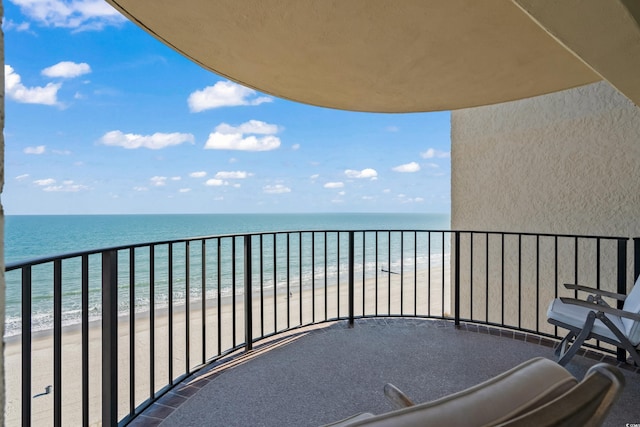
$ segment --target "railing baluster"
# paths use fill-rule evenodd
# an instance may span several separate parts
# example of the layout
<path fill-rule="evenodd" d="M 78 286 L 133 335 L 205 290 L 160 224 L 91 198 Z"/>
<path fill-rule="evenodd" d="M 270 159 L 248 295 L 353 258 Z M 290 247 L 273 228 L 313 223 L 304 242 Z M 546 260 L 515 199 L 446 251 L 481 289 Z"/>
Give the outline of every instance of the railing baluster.
<path fill-rule="evenodd" d="M 362 233 L 362 317 L 366 317 L 366 258 L 366 233 L 364 230 Z"/>
<path fill-rule="evenodd" d="M 354 232 L 349 230 L 349 247 L 348 251 L 349 261 L 349 286 L 348 290 L 349 294 L 349 327 L 353 329 L 354 323 L 354 309 L 355 305 L 354 284 L 355 279 L 354 274 Z"/>
<path fill-rule="evenodd" d="M 400 230 L 400 315 L 404 315 L 404 232 Z"/>
<path fill-rule="evenodd" d="M 129 253 L 129 334 L 129 386 L 129 412 L 131 416 L 135 413 L 135 332 L 135 253 L 135 248 L 130 248 Z"/>
<path fill-rule="evenodd" d="M 174 380 L 173 369 L 173 363 L 174 359 L 173 352 L 174 348 L 173 343 L 173 243 L 169 243 L 168 248 L 168 384 L 173 385 Z"/>
<path fill-rule="evenodd" d="M 485 322 L 489 323 L 489 267 L 489 242 L 490 234 L 485 232 Z"/>
<path fill-rule="evenodd" d="M 299 237 L 298 241 L 299 247 L 298 255 L 299 279 L 299 324 L 302 325 L 303 310 L 303 306 L 302 277 L 302 265 L 303 261 L 302 256 L 302 232 L 298 232 L 298 237 Z"/>
<path fill-rule="evenodd" d="M 22 305 L 21 309 L 22 313 L 22 349 L 22 364 L 21 368 L 22 372 L 21 376 L 22 386 L 22 424 L 27 426 L 31 425 L 32 362 L 31 358 L 32 340 L 32 277 L 32 268 L 30 265 L 22 268 Z"/>
<path fill-rule="evenodd" d="M 155 245 L 150 245 L 149 250 L 149 269 L 150 273 L 149 288 L 149 298 L 150 314 L 149 312 L 150 326 L 149 334 L 150 336 L 150 344 L 149 348 L 150 354 L 150 391 L 149 396 L 152 400 L 155 396 Z"/>
<path fill-rule="evenodd" d="M 237 314 L 236 309 L 236 278 L 237 274 L 236 265 L 236 236 L 231 237 L 232 247 L 231 251 L 232 265 L 232 332 L 233 338 L 232 340 L 234 349 L 237 345 L 236 336 L 236 318 Z"/>
<path fill-rule="evenodd" d="M 221 238 L 217 238 L 217 251 L 216 255 L 217 259 L 217 322 L 217 345 L 218 355 L 222 355 L 222 313 L 221 304 L 222 294 L 221 290 L 222 286 L 222 274 L 221 270 L 222 262 L 222 255 L 221 253 L 222 249 Z"/>
<path fill-rule="evenodd" d="M 413 235 L 413 315 L 416 316 L 418 315 L 418 232 L 414 230 Z"/>
<path fill-rule="evenodd" d="M 637 238 L 633 238 L 634 250 L 634 275 L 633 277 L 634 283 L 640 275 L 640 238 L 635 237 Z"/>
<path fill-rule="evenodd" d="M 387 256 L 388 260 L 387 265 L 388 290 L 387 297 L 388 308 L 387 315 L 391 317 L 391 270 L 392 272 L 391 265 L 391 233 L 389 230 L 388 235 L 388 251 Z"/>
<path fill-rule="evenodd" d="M 261 318 L 260 322 L 261 328 L 261 336 L 264 337 L 264 261 L 263 254 L 264 250 L 263 241 L 263 236 L 261 233 L 259 237 L 260 255 L 259 253 L 260 261 L 260 312 Z"/>
<path fill-rule="evenodd" d="M 81 258 L 81 275 L 82 311 L 81 318 L 82 352 L 82 423 L 84 427 L 89 426 L 89 256 L 85 253 Z"/>
<path fill-rule="evenodd" d="M 470 303 L 469 302 L 470 308 L 470 319 L 474 321 L 473 312 L 473 305 L 474 301 L 473 294 L 473 262 L 474 258 L 473 254 L 473 241 L 474 233 L 470 231 L 470 252 L 469 269 L 470 279 L 469 277 L 470 287 L 470 293 L 469 297 Z M 459 250 L 457 253 L 461 253 Z"/>
<path fill-rule="evenodd" d="M 521 328 L 522 314 L 522 234 L 518 234 L 518 328 Z"/>
<path fill-rule="evenodd" d="M 118 342 L 117 325 L 118 321 L 117 288 L 117 251 L 111 250 L 102 252 L 102 378 L 102 426 L 118 426 Z"/>
<path fill-rule="evenodd" d="M 190 346 L 191 348 L 190 339 L 190 243 L 188 240 L 185 244 L 185 292 L 184 290 L 185 300 L 185 355 L 186 373 L 191 373 L 190 362 Z"/>
<path fill-rule="evenodd" d="M 378 301 L 379 295 L 378 284 L 379 286 L 378 279 L 378 275 L 379 277 L 378 270 L 379 272 L 378 265 L 378 260 L 379 256 L 378 249 L 378 236 L 379 232 L 377 230 L 375 233 L 375 315 L 378 316 Z"/>
<path fill-rule="evenodd" d="M 278 283 L 277 276 L 277 234 L 273 233 L 273 276 L 274 286 L 273 284 L 274 292 L 274 299 L 273 297 L 274 305 L 274 333 L 278 331 L 277 324 L 277 287 Z"/>
<path fill-rule="evenodd" d="M 250 235 L 244 235 L 244 290 L 245 300 L 244 304 L 245 318 L 245 351 L 251 351 L 253 342 L 253 321 L 252 298 L 252 243 Z"/>
<path fill-rule="evenodd" d="M 617 293 L 626 295 L 627 291 L 626 283 L 627 281 L 627 243 L 626 239 L 619 239 L 617 247 L 618 262 L 617 269 Z M 622 348 L 617 348 L 617 360 L 622 361 L 626 361 L 626 351 Z M 617 308 L 622 310 L 624 302 L 619 300 L 617 302 Z"/>
<path fill-rule="evenodd" d="M 431 234 L 430 230 L 427 234 L 427 314 L 430 318 L 431 314 Z"/>
<path fill-rule="evenodd" d="M 337 314 L 336 316 L 339 320 L 340 316 L 340 232 L 336 232 L 337 238 L 336 237 L 337 253 L 336 257 L 337 283 Z"/>
<path fill-rule="evenodd" d="M 315 232 L 311 232 L 311 265 L 312 287 L 312 323 L 315 323 L 315 311 L 316 307 L 315 300 L 315 295 L 316 291 L 315 286 L 315 260 L 316 262 L 315 255 Z"/>
<path fill-rule="evenodd" d="M 327 237 L 327 233 L 325 230 L 324 235 L 324 320 L 326 321 L 328 318 L 328 283 L 327 270 L 328 266 L 327 259 L 328 248 Z"/>
<path fill-rule="evenodd" d="M 206 240 L 202 238 L 201 243 L 201 310 L 202 331 L 201 329 L 202 337 L 202 352 L 201 363 L 204 364 L 206 360 L 206 355 L 207 345 L 206 334 L 207 318 L 206 314 L 207 310 L 207 297 L 206 288 L 207 290 L 206 281 L 207 274 L 206 263 Z"/>
<path fill-rule="evenodd" d="M 460 247 L 460 232 L 456 231 L 454 234 L 454 244 L 453 255 L 455 260 L 454 287 L 455 296 L 454 297 L 454 320 L 455 326 L 460 326 L 460 259 L 459 254 L 462 253 Z M 443 317 L 444 315 L 444 301 L 443 303 Z M 444 254 L 444 244 L 443 246 L 443 256 Z"/>
<path fill-rule="evenodd" d="M 290 233 L 286 233 L 286 288 L 287 294 L 286 298 L 287 302 L 287 329 L 290 329 L 290 320 L 291 316 L 290 309 L 291 300 L 290 279 Z"/>
<path fill-rule="evenodd" d="M 539 332 L 539 321 L 540 303 L 539 280 L 539 273 L 540 275 L 539 268 L 540 248 L 540 244 L 539 237 L 541 236 L 536 236 L 536 331 Z"/>
<path fill-rule="evenodd" d="M 54 426 L 59 427 L 62 425 L 62 338 L 62 260 L 58 259 L 54 261 L 54 327 L 54 383 Z"/>

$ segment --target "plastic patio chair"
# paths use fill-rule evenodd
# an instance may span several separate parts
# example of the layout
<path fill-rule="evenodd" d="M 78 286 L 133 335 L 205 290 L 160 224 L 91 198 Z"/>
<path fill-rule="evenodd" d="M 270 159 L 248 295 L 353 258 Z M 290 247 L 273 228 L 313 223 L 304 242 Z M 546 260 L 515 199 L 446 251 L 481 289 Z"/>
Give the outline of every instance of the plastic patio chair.
<path fill-rule="evenodd" d="M 384 389 L 385 394 L 398 409 L 379 415 L 361 413 L 329 425 L 333 427 L 413 427 L 436 426 L 460 427 L 501 426 L 519 427 L 530 426 L 542 427 L 579 426 L 593 427 L 602 425 L 613 404 L 624 388 L 625 378 L 616 367 L 603 363 L 596 364 L 588 370 L 582 381 L 578 382 L 567 370 L 551 360 L 538 357 L 523 363 L 487 381 L 467 389 L 430 402 L 416 404 L 393 385 L 387 384 Z"/>
<path fill-rule="evenodd" d="M 556 298 L 550 303 L 547 314 L 549 323 L 570 331 L 555 349 L 559 364 L 564 365 L 574 356 L 585 341 L 592 338 L 611 344 L 628 351 L 636 365 L 640 366 L 640 354 L 637 349 L 640 342 L 640 276 L 629 294 L 625 295 L 572 284 L 564 284 L 565 288 L 590 293 L 586 300 L 570 298 Z M 619 309 L 609 306 L 602 298 L 607 297 L 624 302 L 623 308 Z"/>

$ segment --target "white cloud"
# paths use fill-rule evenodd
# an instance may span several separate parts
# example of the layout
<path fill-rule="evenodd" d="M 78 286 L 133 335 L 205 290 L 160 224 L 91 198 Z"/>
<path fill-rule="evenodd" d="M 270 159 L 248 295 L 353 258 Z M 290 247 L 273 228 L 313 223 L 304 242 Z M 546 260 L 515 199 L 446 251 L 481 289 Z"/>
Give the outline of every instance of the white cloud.
<path fill-rule="evenodd" d="M 182 178 L 179 176 L 174 176 L 170 178 L 172 179 L 170 180 L 175 181 L 180 181 Z"/>
<path fill-rule="evenodd" d="M 420 170 L 420 165 L 415 162 L 411 162 L 409 163 L 397 166 L 391 169 L 394 171 L 404 173 L 409 173 L 416 172 Z"/>
<path fill-rule="evenodd" d="M 211 86 L 209 86 L 201 90 L 197 90 L 189 95 L 188 104 L 191 112 L 199 112 L 215 108 L 231 106 L 254 105 L 259 105 L 266 102 L 272 102 L 272 97 L 256 96 L 256 91 L 229 81 L 220 81 Z"/>
<path fill-rule="evenodd" d="M 344 183 L 342 182 L 329 182 L 324 184 L 324 188 L 333 189 L 338 188 L 342 188 L 344 187 Z"/>
<path fill-rule="evenodd" d="M 71 28 L 78 31 L 89 30 L 99 30 L 103 28 L 107 25 L 117 25 L 125 22 L 125 18 L 105 1 L 101 0 L 11 0 L 14 4 L 18 5 L 23 13 L 31 19 L 44 25 L 54 27 Z"/>
<path fill-rule="evenodd" d="M 310 179 L 314 180 L 320 177 L 320 175 L 319 174 L 315 174 L 311 176 L 310 175 Z"/>
<path fill-rule="evenodd" d="M 100 138 L 99 142 L 108 146 L 118 146 L 127 149 L 136 149 L 141 147 L 155 150 L 185 143 L 194 143 L 194 137 L 192 134 L 180 133 L 155 133 L 152 135 L 125 134 L 118 130 L 108 132 Z"/>
<path fill-rule="evenodd" d="M 245 171 L 221 171 L 217 173 L 216 172 L 215 178 L 220 179 L 245 179 L 249 177 L 253 176 L 253 174 Z"/>
<path fill-rule="evenodd" d="M 23 174 L 15 177 L 16 180 L 20 181 L 24 180 L 30 176 L 29 174 Z"/>
<path fill-rule="evenodd" d="M 398 132 L 399 130 L 400 129 L 396 126 L 387 126 L 386 129 L 386 131 L 391 132 Z"/>
<path fill-rule="evenodd" d="M 139 192 L 148 191 L 148 188 L 146 187 L 141 186 L 137 186 L 133 188 L 133 190 Z"/>
<path fill-rule="evenodd" d="M 45 153 L 46 149 L 47 148 L 43 145 L 39 145 L 39 146 L 30 147 L 26 147 L 23 151 L 25 154 L 29 154 L 38 155 Z"/>
<path fill-rule="evenodd" d="M 43 179 L 35 180 L 34 183 L 35 184 L 39 186 L 48 186 L 52 185 L 56 183 L 56 180 L 52 178 L 45 178 L 47 179 Z"/>
<path fill-rule="evenodd" d="M 196 171 L 198 172 L 193 172 L 189 174 L 190 177 L 195 178 L 201 178 L 206 176 L 207 174 L 207 172 L 203 171 Z"/>
<path fill-rule="evenodd" d="M 215 131 L 224 134 L 235 134 L 239 133 L 244 134 L 255 134 L 272 135 L 279 132 L 280 128 L 276 125 L 257 120 L 250 120 L 235 127 L 223 122 L 215 128 Z"/>
<path fill-rule="evenodd" d="M 391 189 L 385 189 L 384 188 L 383 193 L 389 194 L 387 193 L 391 193 Z"/>
<path fill-rule="evenodd" d="M 345 175 L 350 178 L 354 178 L 363 179 L 369 178 L 373 180 L 377 179 L 377 171 L 371 168 L 367 168 L 360 171 L 356 170 L 351 170 L 349 169 L 345 170 Z"/>
<path fill-rule="evenodd" d="M 441 167 L 438 164 L 434 163 L 427 163 L 426 166 L 433 169 L 437 169 Z"/>
<path fill-rule="evenodd" d="M 433 148 L 429 148 L 424 152 L 420 153 L 421 157 L 426 159 L 433 158 L 445 158 L 450 157 L 450 153 L 448 152 L 437 150 Z"/>
<path fill-rule="evenodd" d="M 273 185 L 267 185 L 263 187 L 263 192 L 269 194 L 280 194 L 287 193 L 291 192 L 291 189 L 281 184 L 277 184 Z"/>
<path fill-rule="evenodd" d="M 178 190 L 180 191 L 178 192 L 182 193 L 186 193 L 191 191 L 191 188 L 182 188 Z"/>
<path fill-rule="evenodd" d="M 167 177 L 163 176 L 154 176 L 150 178 L 152 185 L 157 186 L 164 186 L 166 185 Z"/>
<path fill-rule="evenodd" d="M 292 149 L 292 150 L 296 151 L 300 149 L 300 144 L 295 144 L 291 147 Z"/>
<path fill-rule="evenodd" d="M 49 83 L 43 87 L 34 87 L 28 88 L 22 84 L 20 75 L 18 75 L 10 65 L 5 65 L 5 91 L 7 97 L 21 103 L 49 105 L 53 106 L 58 105 L 57 94 L 61 86 L 61 83 Z"/>
<path fill-rule="evenodd" d="M 252 136 L 244 138 L 242 134 L 224 134 L 217 132 L 210 134 L 204 148 L 207 149 L 220 149 L 246 151 L 268 151 L 276 149 L 280 146 L 281 143 L 279 138 L 271 135 L 259 138 Z"/>
<path fill-rule="evenodd" d="M 4 31 L 8 31 L 15 30 L 19 32 L 29 31 L 30 27 L 30 23 L 27 22 L 17 23 L 9 19 L 10 20 L 4 20 L 2 24 L 2 27 Z"/>
<path fill-rule="evenodd" d="M 374 197 L 370 196 L 362 196 L 362 200 L 374 200 Z"/>
<path fill-rule="evenodd" d="M 91 72 L 90 66 L 86 63 L 76 63 L 68 61 L 63 61 L 42 70 L 41 74 L 47 77 L 56 78 L 72 78 L 87 74 Z"/>
<path fill-rule="evenodd" d="M 212 179 L 207 180 L 205 183 L 205 185 L 210 186 L 220 186 L 229 185 L 229 183 L 228 182 L 221 179 L 212 178 Z"/>
<path fill-rule="evenodd" d="M 54 149 L 53 151 L 52 149 L 52 153 L 59 155 L 70 155 L 73 153 L 69 150 L 58 150 Z"/>
<path fill-rule="evenodd" d="M 274 135 L 280 131 L 280 128 L 276 125 L 256 120 L 251 120 L 238 126 L 232 126 L 226 123 L 222 123 L 216 127 L 215 132 L 210 134 L 204 148 L 207 149 L 221 149 L 247 151 L 268 151 L 276 149 L 281 145 L 280 139 Z M 267 136 L 257 137 L 253 135 L 265 135 Z M 251 136 L 244 136 L 249 133 Z"/>
<path fill-rule="evenodd" d="M 63 182 L 63 185 L 53 185 L 43 188 L 43 191 L 52 192 L 77 192 L 90 189 L 87 186 L 79 184 L 74 183 L 74 181 L 68 180 Z"/>
<path fill-rule="evenodd" d="M 342 191 L 338 192 L 339 197 L 340 196 L 342 196 L 346 195 L 346 192 L 345 191 Z"/>

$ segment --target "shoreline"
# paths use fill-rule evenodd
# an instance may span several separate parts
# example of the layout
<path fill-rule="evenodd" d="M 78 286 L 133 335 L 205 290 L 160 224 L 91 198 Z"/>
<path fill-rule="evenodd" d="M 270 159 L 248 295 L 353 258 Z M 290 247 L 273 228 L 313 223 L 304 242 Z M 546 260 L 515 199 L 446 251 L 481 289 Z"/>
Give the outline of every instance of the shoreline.
<path fill-rule="evenodd" d="M 155 330 L 153 351 L 150 344 L 150 311 L 135 313 L 135 406 L 141 404 L 150 394 L 150 358 L 153 353 L 155 372 L 154 380 L 156 391 L 168 383 L 170 373 L 175 377 L 195 367 L 208 360 L 244 341 L 244 294 L 236 294 L 235 320 L 231 295 L 224 296 L 220 303 L 221 324 L 217 326 L 218 314 L 218 299 L 208 299 L 206 305 L 205 349 L 203 349 L 202 306 L 201 299 L 191 303 L 189 314 L 189 348 L 187 349 L 186 304 L 173 305 L 173 335 L 169 336 L 169 307 L 156 308 L 154 319 Z M 291 287 L 292 297 L 286 294 L 286 284 L 279 284 L 275 289 L 265 293 L 261 304 L 259 289 L 252 297 L 253 317 L 253 340 L 301 325 L 322 322 L 348 313 L 348 285 L 341 275 L 341 282 L 314 287 Z M 443 268 L 431 267 L 431 294 L 429 299 L 418 290 L 418 297 L 413 299 L 414 279 L 426 288 L 429 269 L 419 270 L 414 278 L 414 271 L 403 273 L 404 293 L 400 293 L 401 276 L 378 279 L 378 315 L 399 314 L 401 305 L 409 315 L 413 315 L 414 304 L 419 307 L 418 314 L 430 312 L 434 317 L 448 311 L 450 303 L 450 270 L 446 265 L 442 284 Z M 80 393 L 82 380 L 80 368 L 82 364 L 81 323 L 64 326 L 62 331 L 63 407 L 63 425 L 75 425 L 81 422 L 81 397 Z M 20 411 L 21 334 L 4 337 L 7 401 L 5 411 L 7 425 L 19 425 Z M 50 329 L 32 332 L 32 396 L 41 393 L 45 387 L 53 383 L 53 331 Z M 125 416 L 129 409 L 129 357 L 129 314 L 118 316 L 118 369 L 122 374 L 118 389 L 119 417 Z M 364 283 L 356 277 L 354 300 L 355 316 L 361 316 L 364 304 L 367 313 L 376 312 L 375 278 L 366 278 Z M 100 372 L 101 360 L 101 320 L 89 321 L 89 364 L 91 372 Z M 36 425 L 50 425 L 53 405 L 53 393 L 32 400 L 32 422 Z M 90 425 L 96 424 L 100 416 L 99 402 L 101 391 L 99 375 L 90 376 Z M 170 353 L 174 354 L 171 367 L 167 361 Z M 445 307 L 442 307 L 442 290 L 444 286 Z M 234 336 L 233 323 L 236 327 Z"/>

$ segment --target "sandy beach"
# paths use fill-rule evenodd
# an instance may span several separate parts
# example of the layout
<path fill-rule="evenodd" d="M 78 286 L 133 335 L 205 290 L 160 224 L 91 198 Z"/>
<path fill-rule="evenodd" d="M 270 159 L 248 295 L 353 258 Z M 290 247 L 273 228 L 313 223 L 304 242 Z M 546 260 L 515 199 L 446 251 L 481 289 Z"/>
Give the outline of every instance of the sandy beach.
<path fill-rule="evenodd" d="M 169 331 L 169 317 L 166 309 L 156 310 L 155 316 L 154 357 L 154 390 L 159 390 L 169 383 L 170 377 L 175 378 L 245 341 L 244 295 L 238 294 L 235 303 L 235 335 L 234 330 L 234 307 L 231 296 L 220 300 L 220 334 L 218 338 L 218 305 L 216 300 L 207 300 L 205 328 L 206 346 L 203 359 L 203 317 L 201 301 L 191 302 L 189 313 L 189 344 L 187 352 L 187 317 L 184 305 L 174 307 L 171 338 Z M 438 316 L 449 313 L 450 302 L 449 281 L 450 275 L 448 265 L 444 273 L 444 285 L 442 267 L 432 267 L 430 291 L 427 290 L 429 271 L 408 272 L 402 275 L 384 274 L 375 279 L 368 279 L 363 283 L 362 277 L 355 277 L 354 316 L 369 315 L 397 315 L 401 313 Z M 316 283 L 316 290 L 291 287 L 291 294 L 286 293 L 286 284 L 279 283 L 275 297 L 273 289 L 266 290 L 261 304 L 259 290 L 254 292 L 252 302 L 254 339 L 293 327 L 348 315 L 348 287 L 345 274 L 339 285 Z M 63 375 L 62 408 L 62 425 L 80 425 L 82 420 L 81 406 L 82 362 L 81 333 L 78 325 L 63 329 L 62 356 Z M 135 316 L 135 406 L 148 399 L 151 392 L 150 374 L 151 348 L 149 311 Z M 6 401 L 6 422 L 9 426 L 20 425 L 21 399 L 21 339 L 17 336 L 5 339 Z M 32 396 L 44 393 L 46 387 L 53 384 L 53 341 L 51 332 L 43 331 L 34 334 L 32 341 Z M 100 425 L 101 373 L 101 326 L 99 322 L 92 322 L 89 333 L 90 395 L 90 425 Z M 124 417 L 130 411 L 130 351 L 129 318 L 124 316 L 119 319 L 118 336 L 119 418 Z M 52 425 L 54 392 L 32 398 L 32 424 L 40 426 Z M 169 341 L 172 341 L 173 356 L 171 366 L 169 361 Z M 417 297 L 414 297 L 414 285 L 417 281 Z"/>

